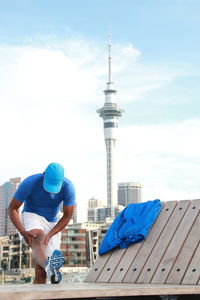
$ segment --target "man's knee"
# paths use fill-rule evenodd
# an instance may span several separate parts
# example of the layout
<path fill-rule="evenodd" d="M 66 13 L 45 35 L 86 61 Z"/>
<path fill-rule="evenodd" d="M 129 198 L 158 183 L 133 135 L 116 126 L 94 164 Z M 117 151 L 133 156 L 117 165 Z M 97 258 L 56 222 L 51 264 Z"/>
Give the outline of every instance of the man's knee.
<path fill-rule="evenodd" d="M 44 242 L 45 234 L 43 230 L 39 229 L 32 229 L 34 230 L 30 230 L 30 233 L 36 237 L 33 237 L 33 243 L 39 243 Z"/>
<path fill-rule="evenodd" d="M 29 231 L 31 234 L 32 232 L 32 234 L 37 236 L 38 235 L 45 235 L 44 231 L 41 229 L 33 229 Z"/>

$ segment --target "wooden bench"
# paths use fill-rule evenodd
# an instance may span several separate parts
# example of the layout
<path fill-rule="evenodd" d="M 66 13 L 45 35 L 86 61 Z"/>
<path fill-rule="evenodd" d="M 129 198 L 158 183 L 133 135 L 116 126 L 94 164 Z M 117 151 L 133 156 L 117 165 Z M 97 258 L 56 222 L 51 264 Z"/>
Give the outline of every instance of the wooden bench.
<path fill-rule="evenodd" d="M 170 201 L 163 203 L 161 211 L 157 219 L 153 225 L 145 241 L 144 242 L 132 245 L 125 249 L 121 249 L 117 248 L 113 251 L 99 257 L 86 277 L 85 282 L 96 283 L 124 283 L 147 284 L 162 284 L 191 285 L 200 286 L 200 200 L 183 200 L 181 201 Z"/>
<path fill-rule="evenodd" d="M 107 298 L 119 297 L 119 299 L 128 299 L 124 297 L 148 296 L 163 295 L 189 295 L 189 299 L 193 299 L 191 295 L 200 295 L 200 200 L 186 200 L 182 201 L 170 201 L 162 204 L 162 209 L 157 219 L 153 225 L 145 241 L 128 247 L 127 249 L 116 249 L 109 253 L 99 257 L 87 276 L 84 283 L 64 283 L 60 285 L 5 285 L 0 287 L 0 299 L 8 300 L 53 299 L 95 299 L 100 297 Z"/>

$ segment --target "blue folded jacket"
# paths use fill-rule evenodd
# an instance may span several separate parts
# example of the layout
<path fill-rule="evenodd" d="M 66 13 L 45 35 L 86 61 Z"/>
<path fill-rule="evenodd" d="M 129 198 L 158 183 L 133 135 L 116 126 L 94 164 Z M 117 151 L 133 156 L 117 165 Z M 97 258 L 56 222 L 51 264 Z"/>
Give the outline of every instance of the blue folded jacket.
<path fill-rule="evenodd" d="M 140 203 L 130 204 L 122 211 L 119 214 L 115 219 L 109 228 L 100 246 L 99 251 L 99 256 L 109 251 L 118 246 L 121 248 L 126 248 L 130 244 L 137 243 L 143 241 L 146 237 L 152 225 L 156 219 L 161 209 L 161 203 L 159 199 L 154 200 Z"/>

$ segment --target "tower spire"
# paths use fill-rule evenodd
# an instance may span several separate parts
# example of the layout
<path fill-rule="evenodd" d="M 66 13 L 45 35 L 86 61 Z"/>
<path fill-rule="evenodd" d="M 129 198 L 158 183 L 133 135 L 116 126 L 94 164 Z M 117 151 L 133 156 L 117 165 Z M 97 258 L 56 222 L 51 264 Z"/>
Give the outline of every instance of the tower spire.
<path fill-rule="evenodd" d="M 112 43 L 111 36 L 111 32 L 109 32 L 109 36 L 108 47 L 108 66 L 109 70 L 108 79 L 108 83 L 111 83 L 112 81 L 111 62 L 112 57 L 111 56 L 111 49 Z"/>
<path fill-rule="evenodd" d="M 115 103 L 115 96 L 117 91 L 116 90 L 113 82 L 112 81 L 112 67 L 111 63 L 112 59 L 111 51 L 112 43 L 111 37 L 111 33 L 109 30 L 108 41 L 108 78 L 107 87 L 105 91 L 104 92 L 106 96 L 106 98 L 105 102 L 108 103 Z"/>

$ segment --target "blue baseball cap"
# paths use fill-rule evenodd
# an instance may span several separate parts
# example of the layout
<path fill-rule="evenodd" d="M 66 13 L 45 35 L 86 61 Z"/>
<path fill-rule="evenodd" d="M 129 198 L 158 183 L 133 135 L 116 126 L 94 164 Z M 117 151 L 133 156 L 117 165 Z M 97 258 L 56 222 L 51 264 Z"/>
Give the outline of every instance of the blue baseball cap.
<path fill-rule="evenodd" d="M 43 186 L 46 191 L 50 193 L 59 193 L 62 187 L 62 185 L 64 177 L 64 168 L 59 164 L 54 162 L 49 164 L 44 173 L 44 177 Z"/>

